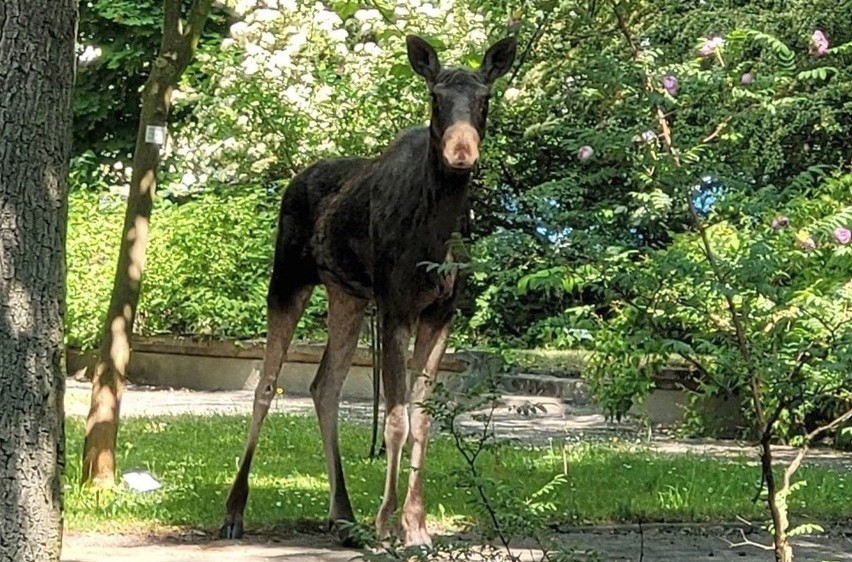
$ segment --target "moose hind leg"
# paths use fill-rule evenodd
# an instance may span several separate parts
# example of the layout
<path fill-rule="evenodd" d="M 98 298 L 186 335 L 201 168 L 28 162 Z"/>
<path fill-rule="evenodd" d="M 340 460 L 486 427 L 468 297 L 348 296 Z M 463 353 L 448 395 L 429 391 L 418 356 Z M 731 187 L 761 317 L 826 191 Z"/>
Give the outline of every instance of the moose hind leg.
<path fill-rule="evenodd" d="M 240 538 L 243 534 L 243 516 L 249 491 L 248 478 L 254 453 L 258 442 L 260 431 L 273 399 L 278 376 L 298 322 L 306 306 L 312 290 L 311 286 L 282 290 L 276 289 L 274 281 L 268 298 L 267 315 L 267 341 L 262 374 L 257 384 L 253 405 L 253 412 L 242 459 L 240 466 L 226 502 L 227 513 L 225 521 L 220 530 L 220 537 L 230 539 Z"/>
<path fill-rule="evenodd" d="M 355 518 L 346 487 L 344 474 L 340 456 L 338 436 L 338 414 L 341 391 L 355 352 L 367 302 L 348 295 L 337 287 L 328 286 L 328 342 L 315 378 L 310 388 L 320 427 L 330 488 L 330 503 L 328 519 L 328 527 L 344 545 L 352 545 L 348 534 L 340 528 L 341 521 L 355 523 Z"/>
<path fill-rule="evenodd" d="M 411 366 L 412 374 L 410 403 L 410 434 L 411 448 L 409 482 L 401 519 L 405 545 L 431 546 L 431 539 L 426 528 L 426 514 L 423 496 L 423 475 L 431 418 L 421 404 L 431 396 L 432 388 L 438 374 L 440 363 L 446 349 L 449 335 L 453 309 L 451 304 L 437 304 L 425 310 L 421 316 L 418 326 Z"/>

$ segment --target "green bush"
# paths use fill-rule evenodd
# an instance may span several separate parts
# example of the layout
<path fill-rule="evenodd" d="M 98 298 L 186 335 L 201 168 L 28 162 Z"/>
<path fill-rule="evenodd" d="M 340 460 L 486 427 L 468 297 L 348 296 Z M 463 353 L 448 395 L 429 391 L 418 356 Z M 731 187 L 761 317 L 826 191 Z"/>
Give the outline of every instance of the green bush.
<path fill-rule="evenodd" d="M 146 269 L 135 329 L 136 334 L 202 335 L 219 338 L 254 338 L 265 334 L 265 299 L 272 259 L 279 195 L 259 187 L 205 193 L 181 203 L 159 200 L 154 210 Z M 75 192 L 71 196 L 69 206 L 67 342 L 74 347 L 90 349 L 98 344 L 102 320 L 110 296 L 124 208 L 120 198 Z M 323 333 L 324 293 L 316 291 L 297 331 L 297 338 L 315 339 Z"/>
<path fill-rule="evenodd" d="M 653 373 L 673 356 L 696 368 L 704 395 L 733 394 L 752 404 L 755 432 L 793 441 L 811 424 L 819 426 L 849 403 L 850 315 L 849 229 L 852 225 L 848 147 L 833 122 L 850 107 L 828 101 L 850 89 L 849 59 L 852 41 L 827 48 L 807 43 L 823 31 L 797 26 L 789 14 L 772 24 L 787 34 L 786 41 L 758 29 L 713 29 L 717 36 L 694 37 L 693 43 L 645 41 L 649 28 L 622 7 L 604 9 L 584 22 L 590 33 L 614 23 L 620 43 L 584 44 L 575 49 L 575 70 L 586 69 L 576 91 L 578 111 L 565 113 L 561 134 L 583 140 L 587 148 L 575 152 L 562 177 L 576 175 L 578 182 L 558 180 L 531 189 L 538 199 L 524 203 L 537 209 L 543 224 L 555 217 L 574 230 L 550 246 L 563 250 L 527 256 L 525 264 L 540 263 L 518 283 L 518 292 L 566 300 L 565 309 L 536 328 L 559 345 L 576 346 L 579 338 L 560 338 L 559 330 L 584 329 L 591 337 L 581 341 L 597 351 L 586 375 L 603 406 L 616 418 L 653 389 Z M 571 197 L 592 178 L 616 178 L 619 185 L 580 208 Z M 582 122 L 583 103 L 595 103 L 599 127 Z M 558 220 L 544 231 L 558 234 Z M 838 39 L 844 35 L 837 27 L 829 35 Z"/>

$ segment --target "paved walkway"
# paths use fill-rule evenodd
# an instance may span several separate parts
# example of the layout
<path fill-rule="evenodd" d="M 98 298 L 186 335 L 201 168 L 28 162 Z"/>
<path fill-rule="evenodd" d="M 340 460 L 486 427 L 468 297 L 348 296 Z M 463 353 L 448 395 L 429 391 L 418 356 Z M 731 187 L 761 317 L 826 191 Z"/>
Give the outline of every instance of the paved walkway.
<path fill-rule="evenodd" d="M 530 396 L 508 396 L 505 400 L 506 405 L 496 411 L 493 419 L 495 434 L 500 438 L 518 440 L 526 444 L 541 444 L 602 440 L 617 438 L 645 444 L 663 453 L 690 453 L 726 457 L 746 456 L 757 461 L 757 446 L 728 440 L 698 439 L 683 440 L 674 438 L 665 428 L 654 429 L 650 436 L 635 419 L 627 419 L 620 423 L 608 422 L 594 405 L 581 406 L 565 404 L 557 398 Z M 172 415 L 190 413 L 198 415 L 228 414 L 237 415 L 251 415 L 253 391 L 197 391 L 131 386 L 125 392 L 121 407 L 121 415 L 126 417 Z M 91 384 L 68 378 L 65 404 L 67 416 L 85 416 L 88 410 L 91 388 Z M 284 394 L 276 398 L 271 411 L 314 416 L 313 402 L 309 397 Z M 828 463 L 840 469 L 852 471 L 852 455 L 827 448 L 814 448 L 808 454 L 806 464 Z M 342 419 L 368 424 L 372 415 L 372 405 L 368 402 L 342 402 L 340 412 Z M 545 411 L 529 416 L 520 415 L 510 407 L 529 402 L 542 404 Z M 787 447 L 776 447 L 776 457 L 780 460 L 790 460 L 795 454 L 795 449 Z M 467 418 L 462 422 L 472 428 L 482 425 Z"/>
<path fill-rule="evenodd" d="M 363 552 L 331 547 L 328 538 L 310 535 L 277 540 L 266 537 L 254 537 L 232 542 L 200 537 L 192 538 L 116 536 L 69 534 L 65 537 L 62 562 L 162 562 L 297 562 L 348 562 Z M 650 529 L 641 533 L 626 529 L 574 532 L 560 537 L 577 552 L 576 561 L 615 562 L 735 562 L 768 562 L 774 558 L 771 553 L 752 546 L 733 548 L 727 543 L 742 541 L 741 536 L 736 531 L 709 528 L 702 532 L 687 532 L 682 529 Z M 841 535 L 812 539 L 797 539 L 794 543 L 797 562 L 852 562 L 852 540 Z M 525 561 L 540 560 L 540 555 L 534 551 L 516 549 Z"/>

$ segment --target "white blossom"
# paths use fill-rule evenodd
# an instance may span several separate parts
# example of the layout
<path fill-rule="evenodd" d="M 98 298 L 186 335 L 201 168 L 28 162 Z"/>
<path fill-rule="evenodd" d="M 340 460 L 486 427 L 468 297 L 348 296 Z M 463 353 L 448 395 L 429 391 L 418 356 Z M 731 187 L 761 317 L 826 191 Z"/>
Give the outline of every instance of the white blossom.
<path fill-rule="evenodd" d="M 339 28 L 331 31 L 329 34 L 330 39 L 336 42 L 345 42 L 348 38 L 348 34 L 346 30 L 341 28 Z"/>
<path fill-rule="evenodd" d="M 263 22 L 267 23 L 272 22 L 276 20 L 281 17 L 281 13 L 277 10 L 267 9 L 260 9 L 253 12 L 253 19 L 258 22 Z"/>
<path fill-rule="evenodd" d="M 243 39 L 248 33 L 249 29 L 249 25 L 244 21 L 239 21 L 232 25 L 230 29 L 230 34 L 234 41 L 239 41 Z"/>
<path fill-rule="evenodd" d="M 193 173 L 189 172 L 185 172 L 182 177 L 180 183 L 188 187 L 190 187 L 196 183 L 197 179 Z"/>
<path fill-rule="evenodd" d="M 100 47 L 96 47 L 91 45 L 87 45 L 83 51 L 78 57 L 79 62 L 84 65 L 90 63 L 97 61 L 102 55 L 102 51 Z"/>
<path fill-rule="evenodd" d="M 455 64 L 472 48 L 484 48 L 488 38 L 486 31 L 496 23 L 452 0 L 389 0 L 386 9 L 394 22 L 388 22 L 376 8 L 360 8 L 345 23 L 326 3 L 289 0 L 238 0 L 236 10 L 247 18 L 231 26 L 231 37 L 223 42 L 222 49 L 242 48 L 240 62 L 214 69 L 213 104 L 205 104 L 202 123 L 187 126 L 175 140 L 175 153 L 198 178 L 205 169 L 218 181 L 235 181 L 252 177 L 286 158 L 297 169 L 323 155 L 342 154 L 343 149 L 374 155 L 396 135 L 398 126 L 413 118 L 419 120 L 429 103 L 419 82 L 414 81 L 391 99 L 383 99 L 387 91 L 384 85 L 394 64 L 404 63 L 404 33 L 443 36 L 447 47 L 439 53 L 442 61 Z M 343 80 L 326 81 L 317 70 L 317 61 L 325 61 Z M 523 99 L 523 85 L 506 90 L 505 100 Z M 376 120 L 374 110 L 376 102 L 384 103 L 389 119 Z M 200 61 L 202 65 L 217 65 L 216 56 Z M 390 27 L 400 31 L 391 35 L 382 32 Z M 253 85 L 248 96 L 244 87 L 247 82 Z M 350 32 L 358 39 L 353 47 Z M 258 1 L 261 8 L 253 12 Z"/>
<path fill-rule="evenodd" d="M 353 16 L 355 19 L 361 22 L 367 22 L 381 20 L 381 14 L 378 10 L 374 9 L 360 9 L 355 12 Z M 413 2 L 416 0 L 412 0 L 412 4 Z"/>
<path fill-rule="evenodd" d="M 258 72 L 259 66 L 256 60 L 252 58 L 247 58 L 243 63 L 243 71 L 248 77 Z"/>
<path fill-rule="evenodd" d="M 291 64 L 291 59 L 290 54 L 283 50 L 281 51 L 277 51 L 270 56 L 269 61 L 269 65 L 274 67 L 281 68 L 288 68 Z"/>

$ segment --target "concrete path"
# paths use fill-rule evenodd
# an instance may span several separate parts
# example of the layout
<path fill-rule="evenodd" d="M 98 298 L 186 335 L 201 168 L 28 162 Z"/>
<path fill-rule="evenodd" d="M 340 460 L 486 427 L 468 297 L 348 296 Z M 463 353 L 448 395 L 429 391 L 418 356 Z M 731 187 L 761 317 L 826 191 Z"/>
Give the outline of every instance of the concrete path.
<path fill-rule="evenodd" d="M 197 539 L 193 541 L 177 540 L 167 537 L 108 536 L 93 534 L 72 534 L 65 537 L 61 562 L 256 562 L 284 561 L 315 562 L 346 562 L 358 555 L 357 551 L 329 547 L 327 540 L 320 543 L 313 537 L 302 537 L 285 541 L 278 541 L 267 539 L 254 539 L 231 542 Z"/>
<path fill-rule="evenodd" d="M 267 537 L 251 537 L 239 541 L 229 542 L 202 537 L 115 536 L 70 534 L 65 537 L 62 562 L 273 562 L 348 562 L 364 552 L 331 547 L 328 538 L 308 535 L 278 540 Z M 768 562 L 773 559 L 772 553 L 752 546 L 733 548 L 727 543 L 741 541 L 740 535 L 736 531 L 709 528 L 701 532 L 678 529 L 649 529 L 640 534 L 634 530 L 623 528 L 574 532 L 561 536 L 565 543 L 575 550 L 577 562 L 634 562 L 638 560 L 645 562 Z M 842 535 L 795 540 L 796 562 L 852 562 L 852 540 Z M 540 560 L 540 554 L 535 551 L 516 549 L 515 553 L 527 561 Z"/>
<path fill-rule="evenodd" d="M 505 405 L 496 411 L 493 419 L 495 434 L 500 438 L 544 445 L 552 443 L 606 440 L 614 438 L 643 443 L 662 453 L 688 453 L 727 457 L 745 456 L 758 461 L 757 447 L 750 444 L 727 440 L 699 439 L 676 439 L 668 428 L 655 428 L 650 434 L 637 420 L 628 418 L 620 423 L 608 422 L 599 409 L 592 405 L 567 404 L 556 398 L 535 396 L 506 396 Z M 125 391 L 121 406 L 122 417 L 175 415 L 180 414 L 212 415 L 216 414 L 251 415 L 253 391 L 198 391 L 131 386 Z M 90 383 L 67 378 L 65 413 L 70 416 L 85 416 L 88 411 L 91 389 Z M 270 413 L 314 415 L 313 403 L 310 397 L 283 394 L 275 399 Z M 806 464 L 827 463 L 838 469 L 852 471 L 852 454 L 816 447 L 808 453 Z M 340 412 L 341 419 L 369 424 L 372 416 L 372 405 L 368 402 L 342 402 Z M 529 416 L 523 416 L 510 408 L 524 403 L 540 403 L 546 411 Z M 776 456 L 779 461 L 789 461 L 795 454 L 796 450 L 788 447 L 776 447 Z M 480 428 L 481 424 L 468 420 L 461 422 L 472 428 Z"/>

